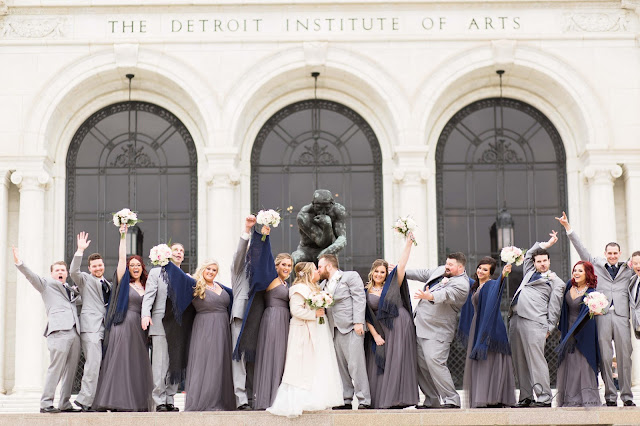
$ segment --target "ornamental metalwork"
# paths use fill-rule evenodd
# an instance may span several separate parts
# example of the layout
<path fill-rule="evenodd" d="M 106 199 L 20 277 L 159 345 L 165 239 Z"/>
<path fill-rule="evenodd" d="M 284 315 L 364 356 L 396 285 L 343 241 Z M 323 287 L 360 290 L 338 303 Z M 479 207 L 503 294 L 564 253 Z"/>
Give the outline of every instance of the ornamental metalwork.
<path fill-rule="evenodd" d="M 134 143 L 131 143 L 123 147 L 121 147 L 123 152 L 117 155 L 110 165 L 111 167 L 130 168 L 153 167 L 156 166 L 148 154 L 144 152 L 145 148 L 144 147 L 136 148 Z"/>
<path fill-rule="evenodd" d="M 296 249 L 299 239 L 295 215 L 301 207 L 311 202 L 311 195 L 315 189 L 329 189 L 333 194 L 335 201 L 343 204 L 348 212 L 348 245 L 341 255 L 340 262 L 343 269 L 357 270 L 365 279 L 373 260 L 383 255 L 382 182 L 382 156 L 378 141 L 372 129 L 361 116 L 346 106 L 328 100 L 305 100 L 285 107 L 272 116 L 264 125 L 256 138 L 251 156 L 251 178 L 252 212 L 265 208 L 282 208 L 283 220 L 279 228 L 271 232 L 271 243 L 275 252 L 282 251 L 290 253 Z M 294 213 L 288 214 L 283 210 L 290 206 Z"/>
<path fill-rule="evenodd" d="M 455 114 L 445 126 L 440 136 L 436 150 L 436 177 L 438 224 L 438 259 L 443 264 L 447 253 L 461 251 L 467 255 L 467 273 L 473 277 L 478 259 L 488 255 L 498 258 L 498 248 L 492 246 L 492 229 L 498 213 L 505 207 L 513 218 L 515 246 L 529 248 L 535 241 L 547 241 L 550 230 L 558 228 L 554 216 L 567 209 L 566 176 L 566 156 L 560 135 L 547 117 L 534 107 L 518 100 L 503 98 L 491 98 L 472 103 Z M 562 278 L 569 278 L 569 248 L 567 239 L 561 239 L 550 251 L 553 269 Z M 461 371 L 454 377 L 457 386 L 461 386 L 466 350 L 459 345 L 453 345 L 448 363 L 451 369 Z M 510 299 L 522 279 L 522 268 L 517 268 L 510 274 L 501 309 L 506 317 Z M 558 356 L 552 352 L 558 336 L 550 336 L 546 352 L 554 384 Z"/>

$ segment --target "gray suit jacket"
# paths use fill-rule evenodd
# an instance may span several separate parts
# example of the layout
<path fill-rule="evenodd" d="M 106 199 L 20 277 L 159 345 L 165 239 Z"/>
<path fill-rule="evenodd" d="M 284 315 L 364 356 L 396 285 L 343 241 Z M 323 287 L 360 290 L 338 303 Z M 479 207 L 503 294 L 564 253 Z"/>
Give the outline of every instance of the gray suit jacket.
<path fill-rule="evenodd" d="M 366 299 L 363 281 L 357 272 L 351 271 L 336 271 L 341 275 L 338 279 L 333 295 L 334 301 L 334 305 L 327 309 L 327 317 L 333 334 L 335 327 L 341 334 L 346 334 L 353 330 L 355 324 L 365 324 Z M 319 286 L 326 291 L 328 280 L 323 280 Z"/>
<path fill-rule="evenodd" d="M 557 325 L 562 304 L 562 300 L 565 284 L 555 273 L 548 271 L 551 276 L 550 278 L 543 277 L 534 281 L 528 282 L 536 271 L 532 254 L 536 249 L 540 248 L 540 243 L 536 242 L 526 253 L 523 266 L 524 277 L 520 285 L 513 296 L 511 304 L 518 297 L 517 304 L 512 307 L 513 311 L 517 312 L 518 316 L 534 321 L 546 326 L 549 332 L 553 331 Z"/>
<path fill-rule="evenodd" d="M 74 300 L 70 300 L 62 283 L 49 277 L 41 277 L 34 273 L 23 263 L 20 265 L 16 265 L 18 269 L 41 295 L 44 302 L 47 314 L 48 323 L 45 329 L 44 336 L 48 336 L 55 331 L 70 330 L 75 326 L 77 334 L 81 332 L 80 324 L 77 313 L 77 307 Z"/>
<path fill-rule="evenodd" d="M 246 256 L 249 240 L 247 239 L 239 238 L 238 245 L 231 264 L 231 275 L 233 298 L 233 303 L 230 317 L 230 321 L 233 322 L 234 318 L 243 319 L 248 300 L 249 286 L 249 281 L 245 270 Z"/>
<path fill-rule="evenodd" d="M 629 293 L 629 301 L 631 321 L 632 327 L 636 338 L 640 340 L 640 277 L 634 274 L 631 278 L 628 289 Z"/>
<path fill-rule="evenodd" d="M 431 289 L 435 300 L 431 301 L 420 299 L 414 311 L 414 318 L 417 336 L 421 338 L 435 340 L 451 344 L 454 338 L 457 324 L 457 316 L 466 301 L 470 289 L 468 276 L 466 272 L 458 276 L 450 277 L 445 286 L 439 283 Z M 419 281 L 428 284 L 444 275 L 446 266 L 442 265 L 434 269 L 407 269 L 405 274 L 407 279 Z"/>
<path fill-rule="evenodd" d="M 79 288 L 83 300 L 80 318 L 82 326 L 82 332 L 98 332 L 102 337 L 104 332 L 104 321 L 106 313 L 106 308 L 102 290 L 102 285 L 99 279 L 88 273 L 80 271 L 83 256 L 79 255 L 73 257 L 70 267 L 70 275 L 72 279 Z"/>
<path fill-rule="evenodd" d="M 574 230 L 568 237 L 580 256 L 581 260 L 590 262 L 594 265 L 595 272 L 598 278 L 597 287 L 597 291 L 602 293 L 606 296 L 608 300 L 613 302 L 614 310 L 615 314 L 629 319 L 629 296 L 628 289 L 629 281 L 633 275 L 632 269 L 628 267 L 625 262 L 618 262 L 619 267 L 616 277 L 612 280 L 610 275 L 605 266 L 607 260 L 602 257 L 592 257 L 589 252 L 584 246 Z"/>
<path fill-rule="evenodd" d="M 153 324 L 148 329 L 150 336 L 163 336 L 165 333 L 162 321 L 164 317 L 167 297 L 167 284 L 160 275 L 161 267 L 152 268 L 148 275 L 145 287 L 145 292 L 142 303 L 141 316 L 150 316 Z"/>

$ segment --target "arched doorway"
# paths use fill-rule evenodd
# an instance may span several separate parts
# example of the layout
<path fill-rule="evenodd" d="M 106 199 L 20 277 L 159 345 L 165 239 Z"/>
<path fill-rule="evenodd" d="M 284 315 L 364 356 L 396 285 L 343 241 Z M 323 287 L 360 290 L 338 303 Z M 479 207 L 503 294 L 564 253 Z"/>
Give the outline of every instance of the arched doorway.
<path fill-rule="evenodd" d="M 566 176 L 566 156 L 560 135 L 547 117 L 534 107 L 518 100 L 501 98 L 479 100 L 467 106 L 453 116 L 441 133 L 436 150 L 436 171 L 438 226 L 438 260 L 444 262 L 447 252 L 462 251 L 468 256 L 467 272 L 472 277 L 479 258 L 489 255 L 498 258 L 500 247 L 497 234 L 501 224 L 512 223 L 513 245 L 527 249 L 536 241 L 546 241 L 551 230 L 558 230 L 558 224 L 554 217 L 567 209 Z M 569 276 L 569 246 L 565 238 L 550 249 L 552 267 L 563 279 Z M 522 280 L 522 270 L 518 268 L 509 275 L 509 286 L 503 297 L 502 311 L 506 314 L 508 302 Z M 461 374 L 455 380 L 461 385 L 465 349 L 456 346 L 452 348 L 449 365 Z M 553 353 L 555 334 L 547 346 L 547 356 L 553 383 L 555 378 L 557 356 Z M 496 220 L 502 211 L 501 220 Z"/>
<path fill-rule="evenodd" d="M 299 235 L 296 223 L 296 215 L 302 206 L 310 204 L 314 189 L 328 189 L 333 193 L 335 201 L 344 205 L 348 213 L 347 232 L 348 245 L 340 254 L 341 269 L 357 270 L 365 279 L 372 261 L 383 255 L 382 182 L 382 157 L 378 141 L 372 129 L 360 115 L 342 104 L 325 100 L 307 100 L 292 104 L 280 110 L 265 123 L 255 141 L 251 158 L 251 180 L 252 210 L 256 212 L 262 208 L 282 208 L 285 214 L 280 228 L 272 232 L 271 242 L 275 252 L 281 251 L 290 253 L 295 250 L 299 242 Z M 285 209 L 290 206 L 294 207 L 292 214 L 286 214 Z"/>

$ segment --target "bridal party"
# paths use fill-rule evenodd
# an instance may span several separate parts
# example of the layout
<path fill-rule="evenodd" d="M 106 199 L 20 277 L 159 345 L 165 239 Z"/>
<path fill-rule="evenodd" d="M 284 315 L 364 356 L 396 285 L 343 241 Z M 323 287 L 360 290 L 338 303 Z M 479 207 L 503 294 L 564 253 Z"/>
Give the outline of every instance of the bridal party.
<path fill-rule="evenodd" d="M 150 270 L 140 255 L 127 255 L 126 230 L 137 222 L 136 214 L 127 209 L 114 214 L 114 232 L 120 232 L 117 268 L 108 276 L 101 253 L 89 253 L 92 237 L 83 231 L 76 236 L 77 249 L 68 269 L 64 260 L 53 263 L 48 271 L 31 271 L 28 255 L 12 247 L 16 268 L 41 295 L 47 314 L 45 336 L 50 358 L 39 412 L 176 412 L 175 393 L 184 388 L 186 411 L 264 410 L 277 416 L 295 417 L 310 411 L 327 410 L 503 408 L 552 407 L 552 402 L 561 407 L 619 406 L 634 406 L 631 384 L 631 338 L 640 338 L 640 250 L 626 255 L 615 241 L 603 247 L 585 247 L 564 211 L 556 220 L 565 231 L 560 235 L 554 230 L 528 248 L 503 247 L 498 259 L 488 256 L 471 265 L 463 252 L 448 253 L 444 264 L 409 269 L 415 224 L 411 216 L 398 219 L 393 229 L 405 239 L 398 259 L 372 259 L 368 276 L 341 269 L 337 254 L 345 239 L 311 255 L 300 247 L 293 253 L 272 253 L 269 236 L 276 231 L 281 217 L 273 209 L 245 217 L 230 265 L 221 265 L 213 258 L 202 261 L 194 272 L 180 269 L 185 253 L 181 243 L 159 244 L 149 252 Z M 555 270 L 548 250 L 561 238 L 568 238 L 581 259 L 568 271 Z M 457 339 L 466 349 L 463 377 L 464 398 L 455 387 L 447 361 L 452 345 Z M 550 334 L 558 329 L 561 342 L 554 349 L 558 358 L 557 389 L 551 390 L 549 367 L 544 355 Z M 523 278 L 509 302 L 506 322 L 500 308 L 509 273 L 522 266 Z M 81 352 L 85 359 L 80 392 L 71 404 L 71 392 Z M 224 267 L 232 269 L 229 283 L 215 280 Z M 315 212 L 309 220 L 322 223 L 329 210 Z M 419 282 L 419 289 L 411 292 L 408 281 Z M 59 386 L 59 403 L 54 407 L 54 394 Z M 612 367 L 614 358 L 617 364 L 617 385 Z M 318 236 L 308 235 L 308 244 Z"/>

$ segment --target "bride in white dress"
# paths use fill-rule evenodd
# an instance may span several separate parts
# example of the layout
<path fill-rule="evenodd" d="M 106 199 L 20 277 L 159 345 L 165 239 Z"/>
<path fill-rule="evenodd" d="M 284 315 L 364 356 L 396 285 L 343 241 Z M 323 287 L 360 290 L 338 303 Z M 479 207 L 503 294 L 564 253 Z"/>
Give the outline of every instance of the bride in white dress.
<path fill-rule="evenodd" d="M 289 291 L 291 317 L 284 372 L 283 377 L 272 406 L 267 409 L 272 414 L 291 417 L 299 416 L 304 411 L 317 411 L 343 405 L 342 385 L 336 358 L 333 341 L 324 309 L 312 310 L 305 301 L 320 290 L 318 285 L 319 277 L 315 264 L 308 262 L 301 262 L 295 265 L 295 280 Z M 324 324 L 318 324 L 320 317 L 325 317 Z"/>

